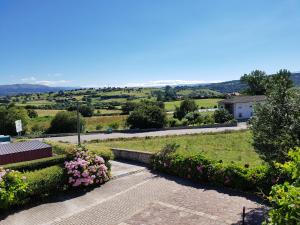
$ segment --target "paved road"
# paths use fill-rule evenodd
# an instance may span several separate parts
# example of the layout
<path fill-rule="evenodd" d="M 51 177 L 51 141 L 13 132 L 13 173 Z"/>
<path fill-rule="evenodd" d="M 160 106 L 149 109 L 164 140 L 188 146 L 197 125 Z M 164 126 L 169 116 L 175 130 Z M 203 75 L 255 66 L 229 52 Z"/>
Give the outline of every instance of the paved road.
<path fill-rule="evenodd" d="M 221 189 L 218 190 L 191 183 L 183 179 L 153 174 L 145 168 L 137 166 L 120 163 L 113 163 L 113 170 L 126 171 L 135 169 L 136 173 L 129 173 L 130 175 L 120 177 L 109 182 L 100 187 L 80 196 L 65 196 L 57 197 L 57 200 L 21 211 L 11 215 L 0 221 L 0 225 L 92 225 L 170 225 L 180 225 L 184 224 L 189 225 L 212 225 L 241 224 L 241 213 L 244 205 L 246 208 L 246 217 L 247 225 L 251 225 L 260 224 L 266 208 L 249 196 L 243 196 L 238 193 L 232 191 Z"/>
<path fill-rule="evenodd" d="M 210 128 L 188 129 L 167 130 L 161 131 L 157 131 L 138 133 L 120 133 L 102 134 L 104 133 L 98 134 L 89 134 L 81 135 L 81 141 L 104 140 L 120 138 L 146 137 L 163 136 L 179 135 L 192 134 L 215 132 L 234 131 L 247 129 L 247 127 L 246 123 L 239 123 L 237 127 L 228 127 Z M 65 136 L 63 137 L 38 138 L 37 140 L 63 141 L 73 143 L 77 143 L 77 136 Z"/>

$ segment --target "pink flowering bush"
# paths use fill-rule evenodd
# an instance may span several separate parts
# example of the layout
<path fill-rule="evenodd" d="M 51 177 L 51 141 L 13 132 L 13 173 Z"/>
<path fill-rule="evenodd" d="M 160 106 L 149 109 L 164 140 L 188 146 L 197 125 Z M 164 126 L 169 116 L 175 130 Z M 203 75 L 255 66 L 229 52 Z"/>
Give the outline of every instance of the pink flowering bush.
<path fill-rule="evenodd" d="M 25 177 L 20 174 L 22 173 L 19 172 L 7 169 L 6 170 L 0 167 L 0 209 L 5 209 L 13 205 L 17 204 L 21 204 L 23 200 L 23 196 L 24 196 L 27 190 L 27 185 L 25 182 Z"/>
<path fill-rule="evenodd" d="M 97 155 L 90 154 L 85 148 L 78 148 L 75 153 L 74 159 L 65 163 L 65 167 L 67 171 L 68 177 L 68 184 L 73 187 L 95 185 L 99 185 L 109 180 L 108 168 L 105 164 L 105 160 L 101 157 Z"/>
<path fill-rule="evenodd" d="M 251 168 L 249 165 L 245 166 L 239 165 L 234 163 L 226 164 L 221 161 L 216 161 L 208 159 L 200 153 L 194 154 L 186 154 L 179 152 L 168 152 L 165 155 L 163 151 L 156 154 L 152 157 L 152 168 L 155 170 L 186 178 L 203 183 L 209 183 L 218 186 L 224 186 L 247 191 L 262 191 L 267 194 L 270 190 L 272 185 L 281 183 L 289 178 L 288 174 L 281 170 L 265 165 Z"/>

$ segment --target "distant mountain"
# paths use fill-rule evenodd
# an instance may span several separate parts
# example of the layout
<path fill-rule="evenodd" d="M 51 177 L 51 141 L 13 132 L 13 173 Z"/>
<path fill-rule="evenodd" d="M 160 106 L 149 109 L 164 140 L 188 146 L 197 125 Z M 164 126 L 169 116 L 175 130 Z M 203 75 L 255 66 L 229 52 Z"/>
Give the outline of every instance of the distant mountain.
<path fill-rule="evenodd" d="M 75 88 L 65 87 L 52 87 L 44 85 L 28 84 L 13 84 L 11 85 L 0 85 L 0 96 L 11 95 L 23 94 L 38 93 L 57 92 L 61 90 L 70 90 Z"/>
<path fill-rule="evenodd" d="M 207 89 L 209 89 L 223 93 L 226 93 L 239 92 L 247 88 L 248 87 L 244 84 L 239 81 L 241 80 L 231 80 L 233 81 L 229 81 L 218 83 L 206 84 L 200 85 L 198 86 Z M 291 78 L 293 80 L 294 84 L 296 87 L 300 87 L 300 72 L 298 73 L 292 73 Z"/>

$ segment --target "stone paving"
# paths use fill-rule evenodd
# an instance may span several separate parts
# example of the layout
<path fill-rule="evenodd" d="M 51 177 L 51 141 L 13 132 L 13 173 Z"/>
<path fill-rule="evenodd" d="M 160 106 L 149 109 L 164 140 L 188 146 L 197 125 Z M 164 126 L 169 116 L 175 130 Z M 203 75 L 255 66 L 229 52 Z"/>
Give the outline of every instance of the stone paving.
<path fill-rule="evenodd" d="M 126 164 L 118 163 L 114 163 L 115 167 L 119 165 L 119 172 L 127 170 L 127 176 L 121 176 L 83 195 L 70 198 L 70 196 L 65 196 L 57 201 L 44 204 L 21 211 L 11 215 L 0 221 L 0 225 L 8 225 L 12 224 L 21 225 L 50 224 L 61 225 L 86 225 L 139 225 L 146 224 L 152 225 L 165 224 L 163 225 L 196 224 L 218 225 L 225 224 L 241 224 L 241 217 L 242 207 L 246 206 L 248 225 L 253 224 L 260 224 L 262 217 L 266 210 L 266 207 L 258 203 L 253 199 L 228 190 L 218 190 L 194 184 L 182 179 L 154 174 L 142 167 L 133 165 L 129 165 L 131 172 Z"/>

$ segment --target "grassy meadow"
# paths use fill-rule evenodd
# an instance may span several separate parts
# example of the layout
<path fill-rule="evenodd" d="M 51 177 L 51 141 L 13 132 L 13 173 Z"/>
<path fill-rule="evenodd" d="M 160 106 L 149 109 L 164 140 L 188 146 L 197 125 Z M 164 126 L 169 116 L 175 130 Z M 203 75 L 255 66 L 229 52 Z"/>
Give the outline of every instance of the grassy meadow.
<path fill-rule="evenodd" d="M 156 137 L 125 139 L 112 140 L 102 141 L 98 143 L 91 143 L 87 144 L 88 149 L 94 150 L 101 149 L 108 149 L 113 147 L 152 152 L 158 152 L 168 143 L 175 143 L 181 145 L 177 151 L 186 154 L 191 154 L 199 152 L 211 159 L 218 160 L 223 160 L 224 163 L 230 163 L 231 161 L 243 165 L 247 163 L 253 166 L 261 165 L 263 162 L 255 151 L 252 145 L 252 134 L 248 131 L 242 131 L 238 132 L 211 133 L 205 134 L 186 135 L 178 136 Z"/>
<path fill-rule="evenodd" d="M 199 108 L 201 107 L 208 108 L 213 108 L 218 105 L 218 101 L 223 100 L 218 98 L 214 98 L 212 99 L 196 99 L 195 101 Z M 182 101 L 173 101 L 171 102 L 165 102 L 165 107 L 166 111 L 174 111 L 176 106 L 179 107 L 181 102 Z"/>

